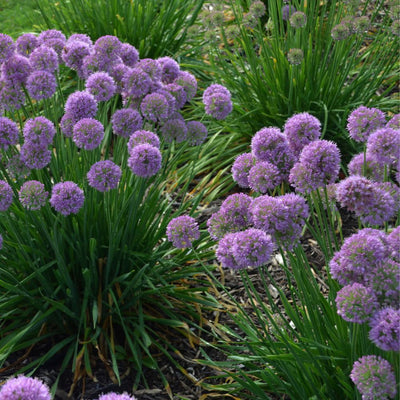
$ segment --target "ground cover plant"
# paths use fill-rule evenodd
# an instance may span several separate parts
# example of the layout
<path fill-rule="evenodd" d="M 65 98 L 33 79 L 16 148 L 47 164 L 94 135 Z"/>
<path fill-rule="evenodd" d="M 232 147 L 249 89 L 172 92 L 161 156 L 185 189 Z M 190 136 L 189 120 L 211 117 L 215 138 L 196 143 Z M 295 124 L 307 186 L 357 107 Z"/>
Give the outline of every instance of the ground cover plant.
<path fill-rule="evenodd" d="M 190 185 L 198 172 L 197 162 L 201 145 L 207 137 L 207 127 L 200 121 L 184 119 L 180 110 L 198 106 L 198 102 L 190 104 L 197 92 L 197 80 L 170 57 L 140 59 L 137 48 L 110 35 L 102 36 L 94 42 L 85 34 L 76 34 L 66 38 L 61 31 L 47 30 L 38 35 L 23 34 L 14 42 L 10 36 L 2 34 L 0 40 L 2 70 L 0 131 L 1 155 L 0 175 L 1 247 L 0 263 L 1 365 L 15 352 L 27 351 L 39 343 L 50 344 L 40 357 L 18 369 L 30 373 L 57 354 L 61 354 L 60 375 L 67 367 L 72 369 L 75 383 L 84 376 L 93 377 L 92 370 L 94 359 L 104 362 L 113 382 L 120 382 L 120 360 L 129 361 L 137 371 L 135 385 L 146 377 L 141 373 L 144 366 L 159 369 L 153 351 L 168 353 L 168 340 L 161 339 L 172 329 L 190 337 L 189 322 L 199 320 L 199 307 L 218 306 L 207 292 L 207 280 L 202 278 L 198 266 L 185 265 L 190 258 L 186 252 L 174 253 L 171 244 L 165 240 L 165 232 L 170 219 L 183 212 L 194 213 L 206 189 Z M 205 114 L 202 122 L 223 119 L 231 112 L 230 92 L 218 85 L 211 85 L 204 93 Z M 78 81 L 58 86 L 60 71 L 65 78 L 68 68 L 76 72 Z M 180 163 L 186 163 L 184 177 L 175 175 Z M 204 255 L 210 254 L 208 243 L 204 242 Z"/>
<path fill-rule="evenodd" d="M 398 7 L 397 3 L 346 1 L 331 1 L 313 2 L 293 1 L 286 3 L 278 1 L 260 2 L 234 0 L 225 2 L 211 2 L 212 7 L 203 14 L 203 30 L 201 35 L 207 35 L 208 51 L 214 76 L 229 88 L 235 100 L 237 115 L 249 128 L 242 127 L 243 134 L 248 135 L 266 125 L 281 126 L 292 114 L 307 111 L 324 123 L 325 137 L 337 142 L 342 151 L 344 160 L 348 162 L 351 154 L 359 150 L 345 135 L 346 119 L 351 110 L 360 105 L 395 111 L 398 99 L 390 96 L 396 84 L 399 71 L 398 56 L 399 49 L 398 30 Z"/>

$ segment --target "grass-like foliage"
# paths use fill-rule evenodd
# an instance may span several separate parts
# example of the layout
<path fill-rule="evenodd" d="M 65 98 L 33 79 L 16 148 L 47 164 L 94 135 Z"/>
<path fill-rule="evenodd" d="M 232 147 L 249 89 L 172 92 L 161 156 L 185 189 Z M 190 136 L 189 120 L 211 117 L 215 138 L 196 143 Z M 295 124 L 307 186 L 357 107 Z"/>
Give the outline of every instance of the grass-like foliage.
<path fill-rule="evenodd" d="M 251 9 L 238 1 L 229 1 L 223 11 L 213 10 L 204 19 L 210 32 L 209 39 L 215 45 L 210 47 L 211 60 L 215 69 L 215 76 L 231 90 L 239 114 L 244 122 L 254 131 L 268 125 L 282 127 L 288 117 L 295 113 L 307 111 L 326 123 L 326 137 L 336 141 L 346 156 L 355 151 L 343 133 L 347 116 L 350 111 L 361 104 L 378 107 L 384 110 L 394 110 L 398 101 L 389 96 L 398 76 L 398 63 L 399 41 L 391 29 L 392 19 L 389 8 L 383 6 L 383 1 L 376 2 L 373 7 L 368 7 L 369 2 L 353 10 L 352 2 L 334 1 L 292 1 L 290 11 L 284 9 L 281 1 L 267 1 L 264 16 L 251 17 Z M 304 20 L 290 21 L 289 16 L 296 10 L 305 14 Z"/>
<path fill-rule="evenodd" d="M 154 58 L 164 55 L 175 55 L 185 41 L 186 31 L 194 22 L 204 0 L 194 1 L 171 0 L 167 2 L 158 0 L 136 0 L 132 1 L 120 0 L 77 0 L 56 2 L 49 0 L 34 0 L 44 22 L 42 29 L 50 29 L 54 28 L 62 30 L 68 36 L 74 33 L 86 33 L 94 40 L 105 35 L 116 35 L 123 41 L 131 43 L 138 49 L 143 58 L 149 57 Z"/>

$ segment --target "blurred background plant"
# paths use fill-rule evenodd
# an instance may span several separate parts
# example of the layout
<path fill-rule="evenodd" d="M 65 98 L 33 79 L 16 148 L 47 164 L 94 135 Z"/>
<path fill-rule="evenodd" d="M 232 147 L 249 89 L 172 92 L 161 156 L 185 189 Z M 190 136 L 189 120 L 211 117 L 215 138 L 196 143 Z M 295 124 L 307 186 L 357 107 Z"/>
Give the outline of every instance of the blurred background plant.
<path fill-rule="evenodd" d="M 311 2 L 293 1 L 286 4 L 276 0 L 270 2 L 233 0 L 220 3 L 210 2 L 208 10 L 201 12 L 202 22 L 189 30 L 194 43 L 202 37 L 207 46 L 213 77 L 228 87 L 235 100 L 235 113 L 242 123 L 242 135 L 251 134 L 264 126 L 273 125 L 282 127 L 288 117 L 294 113 L 307 111 L 326 123 L 325 137 L 338 143 L 346 161 L 360 148 L 349 142 L 344 131 L 347 116 L 350 111 L 361 104 L 378 107 L 385 111 L 398 112 L 398 99 L 396 86 L 398 82 L 399 66 L 398 58 L 399 44 L 396 27 L 398 23 L 398 5 L 394 3 L 386 4 L 381 0 L 373 3 L 354 1 L 333 1 Z"/>

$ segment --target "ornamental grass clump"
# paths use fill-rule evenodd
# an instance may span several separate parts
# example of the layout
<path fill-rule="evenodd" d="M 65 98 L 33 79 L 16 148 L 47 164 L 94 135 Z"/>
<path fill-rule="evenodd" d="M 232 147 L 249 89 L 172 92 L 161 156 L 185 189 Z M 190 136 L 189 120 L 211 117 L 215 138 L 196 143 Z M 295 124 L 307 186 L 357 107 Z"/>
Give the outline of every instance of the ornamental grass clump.
<path fill-rule="evenodd" d="M 218 305 L 207 292 L 209 285 L 196 265 L 185 265 L 191 257 L 188 250 L 177 251 L 164 237 L 165 229 L 183 211 L 193 215 L 207 188 L 207 179 L 192 182 L 199 171 L 211 168 L 206 159 L 197 167 L 202 150 L 209 154 L 212 146 L 202 149 L 210 125 L 223 115 L 193 110 L 200 105 L 196 78 L 171 58 L 140 59 L 137 49 L 109 34 L 94 41 L 84 34 L 75 34 L 67 38 L 60 32 L 50 29 L 37 36 L 26 35 L 15 43 L 6 35 L 0 35 L 0 58 L 7 73 L 2 74 L 0 89 L 0 233 L 1 237 L 0 270 L 0 311 L 2 328 L 0 334 L 0 366 L 4 369 L 12 353 L 44 343 L 56 343 L 31 362 L 23 365 L 20 372 L 30 372 L 56 354 L 63 354 L 59 375 L 70 366 L 74 375 L 70 395 L 79 380 L 86 375 L 94 379 L 93 362 L 104 361 L 114 384 L 120 382 L 119 359 L 129 360 L 136 374 L 132 379 L 135 387 L 143 378 L 144 364 L 159 371 L 167 388 L 167 382 L 157 364 L 156 353 L 168 354 L 174 346 L 166 339 L 171 331 L 190 334 L 189 324 L 198 325 L 200 303 L 205 307 Z M 181 223 L 168 231 L 176 247 L 186 248 L 193 239 L 203 248 L 204 257 L 209 257 L 209 244 L 201 240 L 195 224 Z M 59 84 L 55 90 L 40 89 L 41 96 L 31 95 L 30 76 L 50 74 Z M 220 92 L 224 94 L 223 117 L 227 117 L 230 101 L 229 91 L 221 86 Z M 9 60 L 13 61 L 16 73 L 11 73 Z M 201 115 L 202 122 L 194 120 L 193 115 Z"/>

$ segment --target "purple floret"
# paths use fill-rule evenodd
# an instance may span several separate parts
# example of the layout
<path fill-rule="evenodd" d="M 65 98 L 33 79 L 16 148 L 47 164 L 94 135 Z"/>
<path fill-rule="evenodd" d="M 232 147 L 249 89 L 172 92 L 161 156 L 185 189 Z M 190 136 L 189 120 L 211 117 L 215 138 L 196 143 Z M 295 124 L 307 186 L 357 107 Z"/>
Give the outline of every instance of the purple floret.
<path fill-rule="evenodd" d="M 347 123 L 348 121 L 347 127 L 350 137 L 356 141 L 361 142 L 366 142 L 371 133 L 377 129 L 385 126 L 386 122 L 385 114 L 381 110 L 374 108 L 370 108 L 363 106 L 361 106 L 351 112 L 348 118 Z"/>
<path fill-rule="evenodd" d="M 51 395 L 48 386 L 43 383 L 43 382 L 36 378 L 21 376 L 16 377 L 8 379 L 1 387 L 0 392 L 0 400 L 51 400 Z"/>
<path fill-rule="evenodd" d="M 81 190 L 76 183 L 69 181 L 57 183 L 53 186 L 50 201 L 51 206 L 58 212 L 65 216 L 78 213 L 83 206 L 85 197 L 82 188 Z"/>
<path fill-rule="evenodd" d="M 97 103 L 93 95 L 85 91 L 77 91 L 68 96 L 65 106 L 65 111 L 70 117 L 74 118 L 75 122 L 79 121 L 80 119 L 87 118 L 94 118 L 97 112 Z"/>
<path fill-rule="evenodd" d="M 87 150 L 92 150 L 98 147 L 103 139 L 104 135 L 104 128 L 100 121 L 93 118 L 83 118 L 76 123 L 73 128 L 73 140 L 78 147 Z"/>
<path fill-rule="evenodd" d="M 29 61 L 33 69 L 38 70 L 44 70 L 53 73 L 58 69 L 58 56 L 55 50 L 49 47 L 43 45 L 38 47 L 33 50 L 29 57 Z"/>
<path fill-rule="evenodd" d="M 11 187 L 6 181 L 2 180 L 0 180 L 0 212 L 3 211 L 7 211 L 7 210 L 11 205 L 13 198 L 13 191 Z"/>
<path fill-rule="evenodd" d="M 16 46 L 13 40 L 10 36 L 3 33 L 0 33 L 0 64 L 1 64 L 6 61 L 9 57 L 11 57 L 15 50 Z"/>
<path fill-rule="evenodd" d="M 206 140 L 208 133 L 206 126 L 202 123 L 198 121 L 189 121 L 186 123 L 187 133 L 187 138 L 191 145 L 196 145 L 194 146 L 200 145 Z"/>
<path fill-rule="evenodd" d="M 166 143 L 170 143 L 174 141 L 174 140 L 178 143 L 183 142 L 187 137 L 187 129 L 185 121 L 181 119 L 168 119 L 164 123 L 160 129 L 160 132 Z"/>
<path fill-rule="evenodd" d="M 164 86 L 163 89 L 164 90 L 168 91 L 171 95 L 173 95 L 176 101 L 176 106 L 179 110 L 183 107 L 186 102 L 187 98 L 186 93 L 183 87 L 175 83 L 171 83 Z"/>
<path fill-rule="evenodd" d="M 0 148 L 7 150 L 10 145 L 14 145 L 18 143 L 19 137 L 19 129 L 17 124 L 12 120 L 7 117 L 0 117 Z"/>
<path fill-rule="evenodd" d="M 172 83 L 178 76 L 180 72 L 180 68 L 178 63 L 176 61 L 169 57 L 162 57 L 156 60 L 158 61 L 158 62 L 161 66 L 162 71 L 161 78 L 162 82 L 166 84 Z"/>
<path fill-rule="evenodd" d="M 391 307 L 386 307 L 376 313 L 370 321 L 370 325 L 371 329 L 369 333 L 369 337 L 376 346 L 385 351 L 391 351 L 400 352 L 400 309 L 395 309 Z"/>
<path fill-rule="evenodd" d="M 21 55 L 28 57 L 35 48 L 38 47 L 38 40 L 36 36 L 34 34 L 30 33 L 25 33 L 18 37 L 15 44 L 16 44 L 16 52 Z"/>
<path fill-rule="evenodd" d="M 40 116 L 35 118 L 27 120 L 23 128 L 23 135 L 25 142 L 30 142 L 30 143 L 45 147 L 52 143 L 54 137 L 56 132 L 56 129 L 53 123 L 45 117 Z"/>
<path fill-rule="evenodd" d="M 395 375 L 389 362 L 381 357 L 374 355 L 360 357 L 354 364 L 350 376 L 359 391 L 362 395 L 362 400 L 372 400 L 394 398 L 397 392 Z"/>
<path fill-rule="evenodd" d="M 143 124 L 143 120 L 139 112 L 135 110 L 128 108 L 123 108 L 125 109 L 120 109 L 115 112 L 112 117 L 111 121 L 114 134 L 124 137 L 130 137 L 133 133 L 141 128 Z"/>
<path fill-rule="evenodd" d="M 139 61 L 136 66 L 143 71 L 148 74 L 148 75 L 151 79 L 153 83 L 161 81 L 162 72 L 162 68 L 160 63 L 156 60 L 148 58 Z"/>
<path fill-rule="evenodd" d="M 140 107 L 143 117 L 150 121 L 155 122 L 162 121 L 166 120 L 169 116 L 169 110 L 170 108 L 166 98 L 162 95 L 158 93 L 150 93 L 144 97 L 141 103 Z"/>
<path fill-rule="evenodd" d="M 197 90 L 197 81 L 195 77 L 190 73 L 186 71 L 179 71 L 177 78 L 173 81 L 177 84 L 183 87 L 186 93 L 187 100 L 188 102 L 192 100 L 196 94 Z"/>
<path fill-rule="evenodd" d="M 235 243 L 237 233 L 228 233 L 219 241 L 218 246 L 216 250 L 216 255 L 217 259 L 221 264 L 221 266 L 225 268 L 240 269 L 240 267 L 237 262 L 234 256 L 233 251 L 233 247 Z"/>
<path fill-rule="evenodd" d="M 400 129 L 400 113 L 393 115 L 393 117 L 387 122 L 386 127 L 398 130 Z"/>
<path fill-rule="evenodd" d="M 132 134 L 129 139 L 128 144 L 128 153 L 131 154 L 132 149 L 136 146 L 140 144 L 144 144 L 146 143 L 151 145 L 157 148 L 160 148 L 160 141 L 157 135 L 154 133 L 150 131 L 144 130 L 138 130 Z"/>
<path fill-rule="evenodd" d="M 44 185 L 40 182 L 35 180 L 31 180 L 24 183 L 21 187 L 19 191 L 19 199 L 22 205 L 26 208 L 30 210 L 38 210 L 45 205 L 49 193 L 45 189 Z"/>
<path fill-rule="evenodd" d="M 385 169 L 383 164 L 379 162 L 374 156 L 369 153 L 360 153 L 355 155 L 354 155 L 348 165 L 349 175 L 356 175 L 363 176 L 371 180 L 378 182 L 383 182 L 385 175 Z"/>
<path fill-rule="evenodd" d="M 94 45 L 94 50 L 96 54 L 98 54 L 104 64 L 111 63 L 120 55 L 122 44 L 119 39 L 115 36 L 110 35 L 106 35 L 97 39 Z"/>
<path fill-rule="evenodd" d="M 26 83 L 26 81 L 32 69 L 31 65 L 28 59 L 21 55 L 15 54 L 10 57 L 2 64 L 1 69 L 1 75 L 4 80 L 8 83 L 12 85 L 18 86 Z"/>
<path fill-rule="evenodd" d="M 78 41 L 72 41 L 67 43 L 62 52 L 62 60 L 64 61 L 65 65 L 74 70 L 80 72 L 82 68 L 84 58 L 90 54 L 90 45 L 85 42 L 77 40 Z"/>
<path fill-rule="evenodd" d="M 135 47 L 128 43 L 122 43 L 120 51 L 120 55 L 121 59 L 126 66 L 130 67 L 134 67 L 137 63 L 139 59 L 139 53 L 137 49 Z"/>
<path fill-rule="evenodd" d="M 237 156 L 232 166 L 232 176 L 234 181 L 236 181 L 239 186 L 243 188 L 248 188 L 250 187 L 248 178 L 250 169 L 254 166 L 256 162 L 256 158 L 250 153 L 244 153 Z"/>
<path fill-rule="evenodd" d="M 192 246 L 192 241 L 199 239 L 200 235 L 199 227 L 195 219 L 192 217 L 184 215 L 185 216 L 180 216 L 173 219 L 168 224 L 166 232 L 168 240 L 173 243 L 176 248 L 187 248 Z"/>
<path fill-rule="evenodd" d="M 24 104 L 26 98 L 21 86 L 17 86 L 7 83 L 0 81 L 0 112 L 3 107 L 4 110 L 11 111 L 19 110 Z M 6 83 L 3 86 L 2 83 Z"/>
<path fill-rule="evenodd" d="M 57 87 L 57 83 L 55 75 L 47 71 L 35 71 L 29 75 L 27 79 L 26 86 L 28 93 L 30 97 L 36 100 L 40 100 L 52 97 L 56 91 Z"/>
<path fill-rule="evenodd" d="M 21 152 L 20 150 L 21 159 L 24 163 L 29 169 L 41 169 L 47 166 L 51 162 L 52 152 L 47 147 L 40 144 L 36 144 L 28 141 L 21 146 Z"/>
<path fill-rule="evenodd" d="M 266 161 L 259 161 L 250 169 L 248 177 L 249 185 L 252 190 L 265 194 L 269 190 L 273 189 L 281 183 L 283 179 L 281 174 L 277 167 L 271 163 Z"/>
<path fill-rule="evenodd" d="M 205 106 L 205 110 L 207 114 L 212 116 L 218 120 L 224 119 L 229 115 L 233 108 L 231 99 L 231 95 L 228 89 L 221 85 L 217 84 L 212 84 L 204 91 L 203 96 L 203 102 Z"/>
<path fill-rule="evenodd" d="M 75 118 L 71 115 L 67 113 L 65 113 L 61 119 L 59 124 L 61 132 L 67 137 L 72 137 L 73 135 L 73 128 L 75 124 Z"/>
<path fill-rule="evenodd" d="M 100 161 L 93 164 L 87 174 L 87 178 L 90 186 L 94 188 L 99 191 L 104 192 L 108 191 L 117 187 L 122 174 L 121 168 L 113 162 L 109 160 Z"/>
<path fill-rule="evenodd" d="M 294 6 L 290 5 L 286 5 L 284 6 L 283 6 L 281 11 L 282 13 L 282 18 L 284 21 L 288 21 L 291 15 L 295 12 L 296 12 L 296 8 Z"/>
<path fill-rule="evenodd" d="M 346 321 L 361 324 L 368 321 L 372 316 L 379 306 L 376 295 L 372 289 L 358 283 L 354 283 L 345 286 L 337 292 L 336 303 L 339 315 Z"/>
<path fill-rule="evenodd" d="M 159 149 L 149 144 L 146 143 L 135 146 L 132 150 L 130 156 L 128 160 L 128 166 L 134 174 L 144 178 L 147 178 L 155 175 L 161 168 L 162 157 L 161 153 Z"/>
<path fill-rule="evenodd" d="M 297 155 L 299 155 L 302 149 L 307 145 L 313 141 L 319 139 L 321 135 L 321 123 L 317 118 L 306 112 L 292 115 L 286 122 L 284 126 L 284 133 L 286 136 L 290 146 L 293 152 Z"/>
<path fill-rule="evenodd" d="M 146 72 L 139 68 L 135 67 L 127 70 L 122 80 L 124 93 L 129 97 L 138 98 L 145 95 L 149 92 L 150 88 L 152 82 L 150 76 Z"/>
<path fill-rule="evenodd" d="M 87 78 L 85 86 L 87 91 L 92 94 L 97 102 L 102 101 L 106 101 L 113 97 L 116 92 L 116 85 L 112 77 L 108 73 L 104 72 L 96 72 L 91 75 Z"/>
<path fill-rule="evenodd" d="M 379 162 L 383 164 L 391 165 L 395 165 L 398 161 L 400 156 L 400 130 L 386 127 L 375 130 L 369 135 L 367 143 L 367 153 L 375 158 Z"/>
<path fill-rule="evenodd" d="M 113 392 L 109 392 L 111 393 L 103 394 L 97 399 L 100 400 L 135 400 L 137 399 L 133 396 L 130 396 L 129 394 L 125 392 L 121 394 L 120 394 Z"/>

